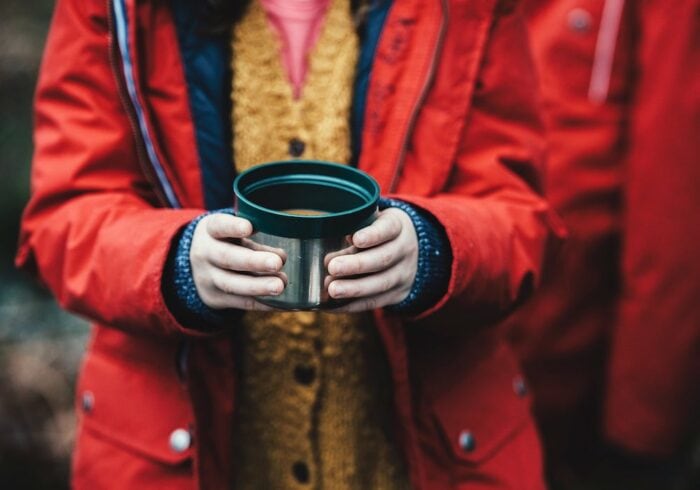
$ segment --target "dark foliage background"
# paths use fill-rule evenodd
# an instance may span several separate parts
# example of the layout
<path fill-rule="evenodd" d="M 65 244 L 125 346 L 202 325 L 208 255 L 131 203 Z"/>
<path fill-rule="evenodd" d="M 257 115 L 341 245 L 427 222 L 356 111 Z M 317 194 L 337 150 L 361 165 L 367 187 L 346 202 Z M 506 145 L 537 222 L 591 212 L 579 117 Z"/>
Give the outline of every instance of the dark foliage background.
<path fill-rule="evenodd" d="M 18 221 L 29 192 L 29 172 L 32 148 L 31 133 L 31 110 L 34 86 L 53 4 L 51 0 L 1 0 L 0 5 L 0 483 L 0 487 L 10 489 L 68 489 L 67 477 L 75 424 L 72 409 L 73 383 L 88 331 L 86 322 L 61 311 L 50 297 L 26 276 L 15 271 L 12 264 L 16 246 Z"/>

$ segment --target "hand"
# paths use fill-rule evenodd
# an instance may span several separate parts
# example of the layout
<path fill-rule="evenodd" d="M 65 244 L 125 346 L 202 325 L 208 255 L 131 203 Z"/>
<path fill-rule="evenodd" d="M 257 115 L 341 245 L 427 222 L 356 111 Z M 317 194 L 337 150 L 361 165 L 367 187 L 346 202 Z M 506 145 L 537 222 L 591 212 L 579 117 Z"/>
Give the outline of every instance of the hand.
<path fill-rule="evenodd" d="M 330 297 L 339 299 L 358 298 L 350 303 L 333 311 L 344 312 L 356 312 L 370 310 L 398 303 L 407 297 L 412 287 L 416 275 L 418 251 L 418 239 L 411 219 L 404 211 L 394 208 L 389 208 L 381 212 L 373 224 L 358 231 L 351 238 L 352 245 L 360 250 L 358 253 L 332 257 L 327 266 L 331 277 L 328 287 Z M 363 275 L 357 278 L 350 276 Z"/>
<path fill-rule="evenodd" d="M 239 244 L 252 234 L 253 230 L 251 223 L 244 219 L 221 213 L 216 213 L 205 217 L 197 224 L 193 236 L 190 252 L 190 260 L 194 282 L 199 296 L 206 305 L 214 309 L 236 308 L 246 310 L 262 310 L 267 311 L 272 309 L 256 301 L 254 296 L 280 295 L 286 284 L 286 277 L 280 272 L 286 258 L 285 254 L 280 250 L 256 250 Z"/>

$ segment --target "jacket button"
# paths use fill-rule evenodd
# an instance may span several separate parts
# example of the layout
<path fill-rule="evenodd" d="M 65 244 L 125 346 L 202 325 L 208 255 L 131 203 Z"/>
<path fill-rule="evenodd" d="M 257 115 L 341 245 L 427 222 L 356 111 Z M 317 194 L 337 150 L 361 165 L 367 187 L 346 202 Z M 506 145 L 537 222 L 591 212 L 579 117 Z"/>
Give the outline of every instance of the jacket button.
<path fill-rule="evenodd" d="M 465 452 L 472 452 L 476 447 L 476 441 L 473 435 L 470 431 L 464 430 L 459 435 L 458 443 L 461 449 Z"/>
<path fill-rule="evenodd" d="M 577 8 L 570 11 L 567 18 L 569 27 L 572 31 L 580 33 L 587 33 L 591 28 L 593 21 L 592 15 L 587 11 L 581 8 Z"/>
<path fill-rule="evenodd" d="M 305 143 L 299 139 L 293 138 L 289 143 L 289 152 L 290 156 L 295 157 L 300 157 L 304 153 L 305 149 Z"/>
<path fill-rule="evenodd" d="M 522 376 L 517 376 L 513 381 L 513 389 L 516 395 L 520 397 L 524 397 L 528 394 L 528 390 L 526 382 Z"/>
<path fill-rule="evenodd" d="M 94 401 L 95 403 L 94 394 L 90 391 L 85 391 L 82 395 L 81 400 L 81 404 L 83 411 L 88 413 L 92 411 L 94 407 Z"/>
<path fill-rule="evenodd" d="M 185 451 L 190 447 L 191 443 L 191 435 L 189 431 L 185 429 L 179 428 L 170 433 L 169 443 L 170 447 L 173 451 L 177 453 L 181 453 Z"/>

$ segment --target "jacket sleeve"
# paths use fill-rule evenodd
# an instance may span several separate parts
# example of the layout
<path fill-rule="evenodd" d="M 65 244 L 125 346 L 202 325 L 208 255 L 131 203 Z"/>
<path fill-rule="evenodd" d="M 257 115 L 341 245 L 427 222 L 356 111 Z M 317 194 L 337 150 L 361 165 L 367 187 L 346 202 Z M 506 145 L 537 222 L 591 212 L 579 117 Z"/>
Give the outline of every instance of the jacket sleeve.
<path fill-rule="evenodd" d="M 31 177 L 31 198 L 23 216 L 16 265 L 32 272 L 51 290 L 63 307 L 100 323 L 141 332 L 168 334 L 186 331 L 168 311 L 161 293 L 162 274 L 171 242 L 178 231 L 203 210 L 170 210 L 157 207 L 157 199 L 139 164 L 134 137 L 118 92 L 115 76 L 110 64 L 106 3 L 77 0 L 58 0 L 44 55 L 35 101 L 35 148 Z"/>
<path fill-rule="evenodd" d="M 523 16 L 517 11 L 497 18 L 491 30 L 476 80 L 471 110 L 465 125 L 454 168 L 446 186 L 440 193 L 430 197 L 407 195 L 395 196 L 430 212 L 444 226 L 453 255 L 450 280 L 447 292 L 437 304 L 418 318 L 424 317 L 451 306 L 457 306 L 463 319 L 466 311 L 473 322 L 492 322 L 501 318 L 529 293 L 539 280 L 543 259 L 548 243 L 557 243 L 552 238 L 566 234 L 541 194 L 540 181 L 544 145 L 537 87 Z"/>

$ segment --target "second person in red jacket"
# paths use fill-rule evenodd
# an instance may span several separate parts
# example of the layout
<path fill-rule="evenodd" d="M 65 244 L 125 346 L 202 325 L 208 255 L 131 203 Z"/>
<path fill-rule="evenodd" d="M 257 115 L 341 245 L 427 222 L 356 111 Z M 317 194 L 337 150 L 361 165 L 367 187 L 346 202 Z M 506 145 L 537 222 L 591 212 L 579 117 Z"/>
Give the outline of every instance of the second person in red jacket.
<path fill-rule="evenodd" d="M 700 391 L 696 388 L 699 372 L 700 310 L 697 297 L 700 261 L 692 249 L 699 237 L 698 165 L 700 51 L 697 0 L 626 2 L 619 0 L 577 1 L 525 1 L 533 51 L 541 80 L 550 145 L 546 186 L 549 199 L 568 225 L 570 236 L 557 260 L 550 263 L 540 293 L 509 321 L 512 339 L 530 381 L 552 471 L 573 467 L 586 471 L 606 460 L 609 474 L 628 472 L 636 478 L 618 486 L 636 488 L 642 481 L 654 488 L 671 488 L 674 473 L 681 472 L 682 453 L 697 432 Z"/>

